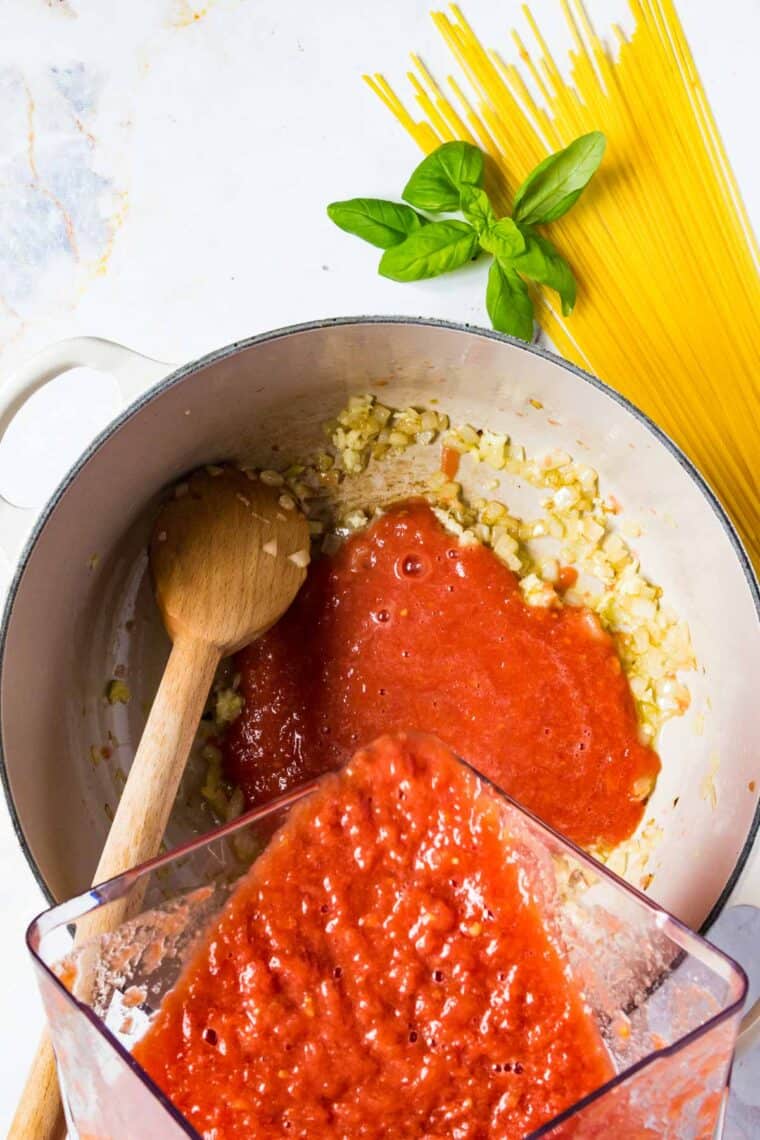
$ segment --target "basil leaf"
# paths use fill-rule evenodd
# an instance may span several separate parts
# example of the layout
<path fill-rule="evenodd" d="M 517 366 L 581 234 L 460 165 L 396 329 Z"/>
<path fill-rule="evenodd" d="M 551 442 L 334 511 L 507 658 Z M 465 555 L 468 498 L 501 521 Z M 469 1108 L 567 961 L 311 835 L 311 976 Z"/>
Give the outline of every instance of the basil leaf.
<path fill-rule="evenodd" d="M 490 268 L 486 296 L 486 306 L 493 328 L 528 342 L 533 339 L 533 307 L 526 284 L 518 274 L 494 259 Z"/>
<path fill-rule="evenodd" d="M 327 213 L 331 220 L 344 231 L 359 237 L 377 247 L 385 249 L 401 243 L 412 233 L 420 229 L 428 221 L 409 206 L 399 203 L 373 198 L 357 198 L 349 200 L 331 203 L 327 208 Z"/>
<path fill-rule="evenodd" d="M 479 239 L 482 247 L 503 260 L 508 260 L 522 253 L 526 247 L 526 240 L 521 231 L 512 218 L 506 217 L 495 222 Z"/>
<path fill-rule="evenodd" d="M 541 224 L 553 221 L 565 214 L 576 202 L 601 162 L 606 143 L 605 136 L 597 131 L 580 137 L 563 150 L 549 156 L 539 164 L 518 189 L 515 196 L 513 214 L 516 221 L 528 224 Z"/>
<path fill-rule="evenodd" d="M 471 259 L 478 251 L 478 239 L 475 229 L 465 222 L 452 220 L 431 223 L 407 238 L 403 243 L 387 250 L 382 256 L 379 267 L 380 274 L 393 280 L 407 282 L 433 277 L 457 268 Z"/>
<path fill-rule="evenodd" d="M 467 185 L 462 188 L 460 195 L 460 203 L 462 211 L 467 221 L 473 226 L 481 236 L 496 223 L 496 217 L 486 192 L 481 187 Z"/>
<path fill-rule="evenodd" d="M 549 240 L 534 232 L 525 226 L 522 230 L 525 240 L 525 252 L 511 260 L 511 268 L 529 279 L 554 289 L 560 295 L 563 315 L 567 316 L 572 312 L 576 299 L 576 283 L 570 266 Z"/>
<path fill-rule="evenodd" d="M 460 193 L 464 185 L 481 185 L 483 177 L 483 153 L 476 147 L 464 141 L 451 141 L 443 144 L 424 159 L 413 172 L 402 194 L 402 198 L 416 208 L 436 212 L 453 212 L 460 209 Z"/>

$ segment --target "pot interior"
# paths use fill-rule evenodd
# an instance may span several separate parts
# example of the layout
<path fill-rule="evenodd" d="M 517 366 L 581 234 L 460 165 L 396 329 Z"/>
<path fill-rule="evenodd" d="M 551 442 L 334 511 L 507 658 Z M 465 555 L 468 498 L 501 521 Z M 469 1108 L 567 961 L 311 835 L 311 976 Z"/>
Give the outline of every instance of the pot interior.
<path fill-rule="evenodd" d="M 257 339 L 182 369 L 139 402 L 97 443 L 49 507 L 20 572 L 6 621 L 0 690 L 3 751 L 9 788 L 29 854 L 54 898 L 80 892 L 89 883 L 169 649 L 147 580 L 146 538 L 161 490 L 199 464 L 231 458 L 269 467 L 302 458 L 324 443 L 323 425 L 353 394 L 371 391 L 393 406 L 433 404 L 453 420 L 507 433 L 534 455 L 559 447 L 597 468 L 603 493 L 613 493 L 642 531 L 635 544 L 645 573 L 663 588 L 667 602 L 690 624 L 699 670 L 685 677 L 693 699 L 686 715 L 665 725 L 658 745 L 664 768 L 644 819 L 653 846 L 647 865 L 650 895 L 692 926 L 701 926 L 732 875 L 756 815 L 760 726 L 754 713 L 760 653 L 752 580 L 706 490 L 697 482 L 683 460 L 650 426 L 604 389 L 552 358 L 484 333 L 444 325 L 384 320 L 319 324 Z M 412 491 L 439 457 L 429 447 L 368 475 L 350 491 L 359 499 L 389 498 Z M 215 825 L 198 792 L 202 767 L 195 761 L 188 769 L 166 838 L 170 847 Z M 109 678 L 123 674 L 133 695 L 127 705 L 109 705 L 102 695 Z M 520 513 L 523 490 L 507 483 L 501 496 Z M 471 489 L 495 477 L 491 470 L 472 476 Z"/>

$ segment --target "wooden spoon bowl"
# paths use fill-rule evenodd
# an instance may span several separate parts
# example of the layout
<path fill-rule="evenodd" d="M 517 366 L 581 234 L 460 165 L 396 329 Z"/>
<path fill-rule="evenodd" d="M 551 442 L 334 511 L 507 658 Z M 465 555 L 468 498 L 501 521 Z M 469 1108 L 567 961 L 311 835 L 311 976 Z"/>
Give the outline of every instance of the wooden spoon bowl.
<path fill-rule="evenodd" d="M 150 546 L 150 560 L 157 600 L 167 631 L 174 642 L 180 636 L 217 645 L 222 656 L 234 653 L 267 630 L 290 604 L 303 581 L 309 558 L 309 526 L 291 497 L 278 488 L 265 484 L 256 475 L 227 466 L 202 468 L 175 489 L 174 496 L 163 507 L 154 526 Z"/>

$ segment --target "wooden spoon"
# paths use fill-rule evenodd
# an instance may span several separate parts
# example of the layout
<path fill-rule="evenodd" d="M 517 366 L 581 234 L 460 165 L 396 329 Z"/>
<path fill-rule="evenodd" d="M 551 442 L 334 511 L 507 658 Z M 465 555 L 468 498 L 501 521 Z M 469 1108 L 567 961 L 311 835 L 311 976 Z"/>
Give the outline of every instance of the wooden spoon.
<path fill-rule="evenodd" d="M 309 526 L 291 499 L 251 474 L 227 466 L 207 468 L 192 475 L 160 512 L 151 537 L 150 560 L 158 604 L 173 647 L 94 876 L 94 883 L 100 883 L 157 854 L 218 663 L 271 628 L 289 606 L 304 580 L 309 557 Z M 52 1047 L 46 1033 L 38 1051 L 9 1134 L 9 1140 L 57 1140 L 66 1134 Z M 110 907 L 95 913 L 98 931 L 117 926 L 121 917 Z M 93 922 L 86 926 L 87 938 L 95 933 Z"/>

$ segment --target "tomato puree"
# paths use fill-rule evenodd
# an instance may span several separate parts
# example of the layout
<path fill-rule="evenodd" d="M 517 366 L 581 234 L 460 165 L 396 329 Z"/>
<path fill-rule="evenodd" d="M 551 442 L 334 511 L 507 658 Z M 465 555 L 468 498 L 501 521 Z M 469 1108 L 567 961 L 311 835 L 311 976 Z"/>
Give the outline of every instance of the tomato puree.
<path fill-rule="evenodd" d="M 344 764 L 358 746 L 386 731 L 419 730 L 434 733 L 518 800 L 579 844 L 613 846 L 633 832 L 644 811 L 642 798 L 660 770 L 657 753 L 640 743 L 634 702 L 612 640 L 589 610 L 564 606 L 548 609 L 529 606 L 522 600 L 517 577 L 484 546 L 461 547 L 422 501 L 400 504 L 346 542 L 334 556 L 316 560 L 296 601 L 278 625 L 236 657 L 246 706 L 223 742 L 227 774 L 244 792 L 250 805 L 261 803 L 309 778 Z"/>
<path fill-rule="evenodd" d="M 138 1060 L 194 1127 L 209 1140 L 240 1138 L 447 1138 L 504 1140 L 525 1135 L 613 1076 L 600 1035 L 571 978 L 544 894 L 541 858 L 523 832 L 524 822 L 434 738 L 403 735 L 382 738 L 299 804 L 242 881 L 134 1052 Z"/>

